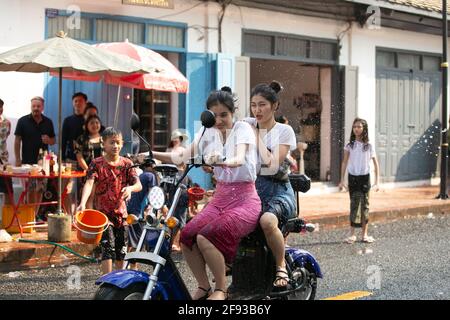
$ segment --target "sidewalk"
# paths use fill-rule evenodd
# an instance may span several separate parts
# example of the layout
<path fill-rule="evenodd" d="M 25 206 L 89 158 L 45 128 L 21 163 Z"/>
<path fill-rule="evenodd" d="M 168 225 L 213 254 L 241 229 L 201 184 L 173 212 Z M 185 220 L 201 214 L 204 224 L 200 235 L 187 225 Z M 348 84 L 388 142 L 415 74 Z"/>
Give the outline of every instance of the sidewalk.
<path fill-rule="evenodd" d="M 7 272 L 26 269 L 37 268 L 45 268 L 60 265 L 67 265 L 71 263 L 87 261 L 57 246 L 48 244 L 37 244 L 14 241 L 6 243 L 0 243 L 0 272 Z M 71 242 L 61 243 L 60 244 L 67 247 L 77 253 L 84 256 L 92 256 L 95 246 L 82 243 L 76 238 L 76 231 L 72 230 Z M 22 238 L 29 240 L 47 240 L 47 229 L 44 231 L 29 233 L 24 233 Z M 14 239 L 19 238 L 21 234 L 10 234 Z"/>
<path fill-rule="evenodd" d="M 370 198 L 371 222 L 384 222 L 430 214 L 437 215 L 450 213 L 450 200 L 442 200 L 434 199 L 439 191 L 439 187 L 432 186 L 383 190 L 378 192 L 372 192 Z M 63 265 L 75 262 L 83 262 L 84 260 L 54 245 L 12 242 L 8 243 L 0 243 L 0 272 L 5 272 L 40 267 L 50 267 L 54 265 Z M 349 227 L 349 197 L 348 192 L 317 195 L 300 194 L 300 200 L 301 216 L 310 222 L 318 224 L 320 229 L 326 229 L 342 227 Z M 76 232 L 72 230 L 72 241 L 68 243 L 61 243 L 80 254 L 86 256 L 91 256 L 94 246 L 81 243 L 76 239 Z M 23 235 L 25 239 L 42 240 L 47 240 L 47 231 Z M 14 237 L 19 237 L 17 233 Z"/>
<path fill-rule="evenodd" d="M 423 215 L 427 215 L 431 213 L 435 215 L 450 213 L 450 200 L 443 200 L 435 199 L 439 192 L 439 186 L 424 186 L 426 187 L 402 188 L 381 190 L 377 192 L 372 191 L 370 195 L 370 222 L 377 222 L 390 221 Z M 350 203 L 348 191 L 321 195 L 316 195 L 300 194 L 300 215 L 309 222 L 319 224 L 319 228 L 326 228 L 349 227 L 349 211 Z"/>

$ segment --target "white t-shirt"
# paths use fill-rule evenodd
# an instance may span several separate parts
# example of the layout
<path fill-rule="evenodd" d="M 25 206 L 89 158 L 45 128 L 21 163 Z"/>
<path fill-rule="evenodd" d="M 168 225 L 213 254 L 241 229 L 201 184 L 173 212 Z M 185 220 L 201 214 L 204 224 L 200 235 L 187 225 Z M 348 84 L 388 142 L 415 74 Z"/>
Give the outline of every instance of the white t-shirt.
<path fill-rule="evenodd" d="M 375 152 L 373 146 L 369 142 L 367 150 L 364 150 L 364 143 L 355 140 L 353 148 L 352 149 L 348 143 L 343 149 L 349 152 L 349 157 L 347 169 L 348 173 L 352 175 L 366 175 L 370 173 L 370 160 L 375 157 Z"/>
<path fill-rule="evenodd" d="M 243 165 L 238 167 L 233 168 L 216 166 L 214 168 L 214 174 L 217 181 L 226 183 L 239 182 L 254 182 L 256 179 L 256 166 L 257 162 L 256 139 L 253 131 L 249 124 L 242 121 L 236 121 L 232 129 L 227 132 L 227 138 L 225 144 L 222 143 L 222 139 L 220 131 L 215 128 L 207 128 L 200 142 L 199 149 L 200 154 L 204 157 L 213 154 L 220 154 L 228 159 L 236 157 L 236 146 L 240 144 L 247 144 L 248 146 L 245 157 L 245 161 Z M 201 127 L 200 131 L 196 133 L 194 143 L 197 144 L 205 127 Z"/>
<path fill-rule="evenodd" d="M 288 145 L 291 152 L 297 148 L 296 141 L 296 136 L 294 131 L 292 127 L 288 125 L 277 122 L 273 128 L 263 135 L 262 140 L 268 149 L 272 151 L 279 145 Z M 265 168 L 261 168 L 261 160 L 258 156 L 257 171 L 261 175 L 273 175 L 277 172 L 272 172 Z M 257 123 L 256 119 L 248 117 L 243 120 L 251 125 L 256 127 Z"/>

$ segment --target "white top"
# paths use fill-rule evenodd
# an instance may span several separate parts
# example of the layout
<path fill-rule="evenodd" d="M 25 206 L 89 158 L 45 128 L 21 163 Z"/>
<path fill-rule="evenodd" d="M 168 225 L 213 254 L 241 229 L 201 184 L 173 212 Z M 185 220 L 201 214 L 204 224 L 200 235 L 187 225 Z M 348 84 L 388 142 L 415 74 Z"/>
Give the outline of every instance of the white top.
<path fill-rule="evenodd" d="M 366 175 L 370 173 L 370 160 L 375 157 L 375 152 L 373 146 L 369 143 L 366 152 L 364 149 L 364 143 L 355 140 L 353 148 L 352 149 L 348 143 L 344 148 L 344 150 L 349 152 L 349 156 L 347 170 L 349 174 L 354 175 Z"/>
<path fill-rule="evenodd" d="M 227 138 L 225 144 L 222 143 L 222 137 L 220 131 L 215 128 L 207 128 L 200 142 L 199 148 L 200 154 L 204 157 L 210 155 L 219 154 L 229 159 L 236 157 L 236 146 L 240 144 L 247 144 L 248 146 L 245 157 L 245 161 L 243 165 L 238 167 L 233 168 L 216 166 L 214 168 L 214 175 L 218 182 L 232 183 L 233 182 L 254 182 L 256 179 L 256 166 L 257 162 L 256 139 L 253 131 L 249 124 L 242 121 L 236 121 L 231 130 L 227 130 Z M 205 127 L 201 127 L 200 131 L 196 133 L 194 142 L 196 146 Z"/>
<path fill-rule="evenodd" d="M 272 129 L 265 133 L 260 128 L 260 132 L 263 132 L 262 140 L 266 146 L 268 148 L 272 151 L 279 145 L 288 145 L 291 152 L 297 148 L 296 141 L 296 136 L 294 131 L 292 127 L 286 124 L 276 122 L 275 126 Z M 277 172 L 272 172 L 267 168 L 261 168 L 261 160 L 258 156 L 257 171 L 261 175 L 273 175 Z M 256 119 L 248 117 L 243 120 L 251 125 L 256 127 L 257 123 Z"/>

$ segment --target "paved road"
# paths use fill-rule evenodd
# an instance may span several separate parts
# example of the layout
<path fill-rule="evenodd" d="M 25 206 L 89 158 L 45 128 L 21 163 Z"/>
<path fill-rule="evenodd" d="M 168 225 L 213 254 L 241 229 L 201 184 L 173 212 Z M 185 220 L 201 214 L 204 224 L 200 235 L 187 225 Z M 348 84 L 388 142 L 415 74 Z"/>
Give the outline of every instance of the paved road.
<path fill-rule="evenodd" d="M 289 245 L 301 247 L 313 253 L 320 263 L 325 276 L 324 280 L 319 280 L 317 299 L 334 297 L 343 298 L 347 297 L 341 295 L 350 293 L 351 298 L 358 297 L 362 299 L 450 299 L 450 251 L 448 247 L 450 240 L 450 215 L 436 217 L 407 220 L 371 226 L 371 234 L 378 240 L 372 244 L 356 243 L 352 245 L 341 243 L 347 234 L 347 230 L 321 231 L 306 235 L 290 235 Z M 96 264 L 79 264 L 81 265 L 58 267 L 41 270 L 21 271 L 17 273 L 0 274 L 0 299 L 90 299 L 95 291 L 94 281 L 100 274 Z M 195 284 L 180 256 L 176 256 L 178 262 L 189 288 L 194 288 Z M 79 271 L 81 276 L 79 284 L 75 276 Z"/>

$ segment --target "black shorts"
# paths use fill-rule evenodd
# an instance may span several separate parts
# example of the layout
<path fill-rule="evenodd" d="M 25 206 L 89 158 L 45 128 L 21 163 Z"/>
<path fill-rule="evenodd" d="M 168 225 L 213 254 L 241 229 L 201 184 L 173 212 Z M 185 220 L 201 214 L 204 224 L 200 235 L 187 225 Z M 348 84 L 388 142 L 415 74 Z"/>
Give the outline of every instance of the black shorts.
<path fill-rule="evenodd" d="M 117 228 L 111 225 L 110 224 L 106 230 L 103 233 L 100 245 L 102 253 L 101 258 L 102 261 L 111 259 L 114 260 L 123 261 L 128 249 L 128 226 L 124 226 Z"/>

